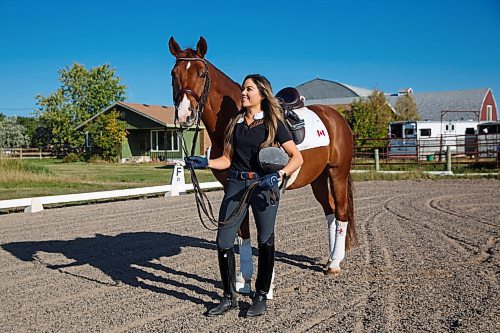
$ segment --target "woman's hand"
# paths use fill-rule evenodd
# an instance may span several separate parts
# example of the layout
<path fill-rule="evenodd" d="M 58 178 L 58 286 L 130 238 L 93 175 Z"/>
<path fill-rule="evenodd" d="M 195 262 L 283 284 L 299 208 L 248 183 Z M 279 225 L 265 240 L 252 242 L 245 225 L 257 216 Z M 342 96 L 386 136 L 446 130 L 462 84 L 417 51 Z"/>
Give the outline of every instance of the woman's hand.
<path fill-rule="evenodd" d="M 189 156 L 184 158 L 186 166 L 187 167 L 195 169 L 203 169 L 207 167 L 208 165 L 208 160 L 206 157 L 200 156 Z"/>
<path fill-rule="evenodd" d="M 279 176 L 278 172 L 275 172 L 264 176 L 260 178 L 259 185 L 259 187 L 265 190 L 268 190 L 272 188 L 277 184 L 278 184 Z"/>

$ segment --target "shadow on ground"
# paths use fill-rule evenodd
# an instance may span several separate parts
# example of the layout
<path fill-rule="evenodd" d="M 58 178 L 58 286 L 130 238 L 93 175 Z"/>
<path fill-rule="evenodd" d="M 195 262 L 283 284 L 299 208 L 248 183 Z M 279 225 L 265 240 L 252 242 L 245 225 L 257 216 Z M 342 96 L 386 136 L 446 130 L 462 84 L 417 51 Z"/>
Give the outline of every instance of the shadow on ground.
<path fill-rule="evenodd" d="M 113 236 L 97 234 L 93 237 L 68 240 L 35 241 L 17 242 L 2 244 L 1 247 L 19 259 L 28 262 L 42 263 L 46 268 L 99 284 L 116 285 L 124 284 L 164 294 L 210 307 L 212 303 L 206 303 L 200 296 L 208 296 L 213 300 L 219 300 L 219 294 L 188 282 L 193 280 L 199 282 L 203 285 L 208 284 L 221 288 L 220 281 L 203 277 L 191 272 L 187 272 L 167 266 L 169 261 L 164 257 L 174 257 L 180 254 L 183 248 L 199 248 L 214 251 L 213 255 L 206 256 L 208 260 L 214 260 L 214 266 L 217 259 L 215 243 L 205 239 L 169 233 L 147 232 L 136 232 L 132 233 L 124 233 Z M 315 259 L 299 255 L 291 255 L 281 252 L 276 252 L 276 260 L 303 269 L 322 270 L 314 264 Z M 69 268 L 87 265 L 98 269 L 108 276 L 113 282 L 107 282 L 94 276 L 86 270 L 82 269 L 85 273 L 78 273 Z M 41 259 L 39 253 L 61 254 L 66 258 L 62 264 L 60 257 L 53 260 Z M 200 297 L 196 297 L 186 291 L 192 291 Z M 155 275 L 150 271 L 163 272 Z M 189 266 L 190 262 L 186 262 L 181 264 Z M 185 254 L 186 258 L 193 257 Z M 258 250 L 254 249 L 255 256 Z"/>

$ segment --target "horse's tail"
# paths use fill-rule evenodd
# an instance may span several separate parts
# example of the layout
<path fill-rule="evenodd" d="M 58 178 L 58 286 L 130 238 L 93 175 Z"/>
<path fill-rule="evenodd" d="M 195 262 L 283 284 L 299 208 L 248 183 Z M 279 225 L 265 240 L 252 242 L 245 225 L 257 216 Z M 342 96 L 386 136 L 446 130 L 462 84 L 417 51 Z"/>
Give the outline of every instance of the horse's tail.
<path fill-rule="evenodd" d="M 347 211 L 347 215 L 349 226 L 347 229 L 348 230 L 346 238 L 346 249 L 348 250 L 353 248 L 359 245 L 356 229 L 354 212 L 353 197 L 353 193 L 354 189 L 353 186 L 352 177 L 349 172 L 348 178 L 347 191 L 348 189 Z"/>

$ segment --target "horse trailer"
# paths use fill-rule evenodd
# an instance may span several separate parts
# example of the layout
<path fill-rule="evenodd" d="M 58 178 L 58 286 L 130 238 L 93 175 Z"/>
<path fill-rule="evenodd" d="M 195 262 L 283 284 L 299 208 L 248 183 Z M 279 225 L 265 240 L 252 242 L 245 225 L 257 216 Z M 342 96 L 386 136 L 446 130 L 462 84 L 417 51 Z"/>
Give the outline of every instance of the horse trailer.
<path fill-rule="evenodd" d="M 483 157 L 487 158 L 496 157 L 500 154 L 500 130 L 499 132 L 500 125 L 500 121 L 491 121 L 487 122 L 482 122 L 478 124 L 477 137 L 477 143 L 478 157 Z"/>
<path fill-rule="evenodd" d="M 474 155 L 475 150 L 477 121 L 397 121 L 390 123 L 388 127 L 389 139 L 388 156 L 394 158 L 427 158 L 434 155 L 444 153 L 449 145 L 454 154 Z"/>

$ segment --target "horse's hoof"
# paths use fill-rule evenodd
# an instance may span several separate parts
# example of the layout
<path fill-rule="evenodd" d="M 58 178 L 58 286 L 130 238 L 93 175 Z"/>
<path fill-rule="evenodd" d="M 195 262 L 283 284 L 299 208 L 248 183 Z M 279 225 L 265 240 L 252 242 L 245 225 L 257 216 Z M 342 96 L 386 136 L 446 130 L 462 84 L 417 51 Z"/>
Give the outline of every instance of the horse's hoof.
<path fill-rule="evenodd" d="M 326 276 L 330 276 L 335 277 L 340 275 L 341 274 L 341 270 L 337 268 L 327 268 L 323 270 L 324 275 Z"/>

